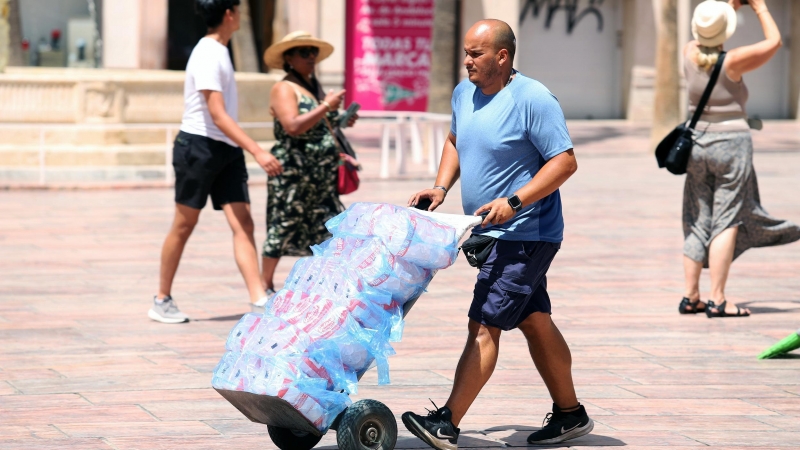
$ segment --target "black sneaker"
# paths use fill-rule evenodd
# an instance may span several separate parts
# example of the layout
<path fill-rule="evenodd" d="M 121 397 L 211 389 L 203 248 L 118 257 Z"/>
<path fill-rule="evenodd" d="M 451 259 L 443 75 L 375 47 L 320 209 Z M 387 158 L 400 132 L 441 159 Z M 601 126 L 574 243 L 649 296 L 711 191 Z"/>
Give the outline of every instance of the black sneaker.
<path fill-rule="evenodd" d="M 402 415 L 402 420 L 408 430 L 433 448 L 441 450 L 454 450 L 458 449 L 457 442 L 460 429 L 455 427 L 451 422 L 452 414 L 448 407 L 441 407 L 429 412 L 427 416 L 418 415 L 411 412 L 407 412 Z"/>
<path fill-rule="evenodd" d="M 594 425 L 592 419 L 589 418 L 583 406 L 580 404 L 578 409 L 570 412 L 562 412 L 558 406 L 553 403 L 553 412 L 547 414 L 544 420 L 542 429 L 535 432 L 530 435 L 527 440 L 528 444 L 541 445 L 554 444 L 579 437 L 587 434 L 591 432 Z"/>

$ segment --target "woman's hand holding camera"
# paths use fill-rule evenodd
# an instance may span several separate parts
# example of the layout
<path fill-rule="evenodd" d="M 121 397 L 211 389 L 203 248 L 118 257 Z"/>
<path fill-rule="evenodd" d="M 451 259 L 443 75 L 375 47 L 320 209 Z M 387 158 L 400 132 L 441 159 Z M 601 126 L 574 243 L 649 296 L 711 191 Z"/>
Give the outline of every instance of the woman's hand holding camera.
<path fill-rule="evenodd" d="M 749 4 L 757 15 L 768 10 L 765 1 L 766 0 L 730 0 L 731 5 L 733 6 L 735 10 L 738 10 L 742 5 Z"/>
<path fill-rule="evenodd" d="M 763 0 L 749 0 L 749 4 L 753 9 L 756 14 L 760 14 L 767 11 L 768 9 L 765 1 Z"/>

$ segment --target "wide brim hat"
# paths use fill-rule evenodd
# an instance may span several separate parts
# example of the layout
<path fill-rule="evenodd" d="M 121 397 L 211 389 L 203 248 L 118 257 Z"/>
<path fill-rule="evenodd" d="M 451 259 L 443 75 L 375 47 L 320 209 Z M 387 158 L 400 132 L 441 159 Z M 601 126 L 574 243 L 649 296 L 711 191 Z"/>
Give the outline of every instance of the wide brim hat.
<path fill-rule="evenodd" d="M 726 2 L 713 0 L 706 0 L 698 5 L 694 12 L 691 24 L 692 26 L 692 34 L 701 46 L 710 47 L 716 47 L 721 45 L 733 35 L 737 26 L 737 16 L 736 12 L 732 6 Z"/>
<path fill-rule="evenodd" d="M 316 58 L 316 62 L 320 62 L 330 56 L 335 48 L 329 43 L 320 39 L 315 38 L 309 33 L 305 31 L 296 31 L 288 34 L 278 42 L 270 46 L 264 53 L 263 59 L 266 65 L 271 68 L 282 69 L 284 65 L 284 59 L 283 54 L 288 50 L 297 47 L 311 46 L 319 48 L 319 53 Z"/>

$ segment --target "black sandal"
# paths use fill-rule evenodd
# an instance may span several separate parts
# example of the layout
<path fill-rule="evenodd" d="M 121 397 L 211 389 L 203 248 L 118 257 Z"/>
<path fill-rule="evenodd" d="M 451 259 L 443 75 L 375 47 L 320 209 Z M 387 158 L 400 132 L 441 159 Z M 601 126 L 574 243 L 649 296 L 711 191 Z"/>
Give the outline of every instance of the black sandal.
<path fill-rule="evenodd" d="M 724 300 L 719 306 L 715 306 L 713 302 L 709 301 L 706 310 L 706 314 L 708 318 L 717 317 L 746 317 L 750 316 L 750 313 L 744 312 L 744 314 L 738 306 L 737 307 L 736 314 L 728 314 L 724 311 L 728 300 Z M 714 308 L 718 311 L 712 313 L 711 309 Z"/>
<path fill-rule="evenodd" d="M 696 314 L 699 312 L 707 311 L 708 307 L 707 306 L 702 310 L 698 310 L 697 306 L 701 303 L 700 298 L 692 303 L 688 297 L 684 297 L 681 302 L 679 306 L 679 314 Z"/>

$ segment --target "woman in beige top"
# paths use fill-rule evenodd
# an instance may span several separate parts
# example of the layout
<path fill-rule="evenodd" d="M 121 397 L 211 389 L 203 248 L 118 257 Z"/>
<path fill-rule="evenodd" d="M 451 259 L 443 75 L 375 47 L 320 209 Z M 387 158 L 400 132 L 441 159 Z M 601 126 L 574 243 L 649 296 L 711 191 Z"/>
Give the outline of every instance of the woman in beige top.
<path fill-rule="evenodd" d="M 760 21 L 766 38 L 760 42 L 727 51 L 719 79 L 695 130 L 695 145 L 688 163 L 683 202 L 685 294 L 678 309 L 683 315 L 705 311 L 708 317 L 747 316 L 751 312 L 728 303 L 725 296 L 725 287 L 731 262 L 749 248 L 786 244 L 800 239 L 800 227 L 790 222 L 773 218 L 761 207 L 756 176 L 752 163 L 753 148 L 745 109 L 748 93 L 742 75 L 766 64 L 782 45 L 780 33 L 763 0 L 749 0 L 750 4 Z M 687 44 L 684 51 L 690 113 L 694 112 L 725 42 L 736 29 L 736 11 L 742 6 L 739 0 L 724 2 L 707 0 L 696 7 L 692 21 L 692 30 L 695 40 Z M 706 303 L 700 301 L 699 279 L 703 267 L 711 269 L 711 299 Z"/>

